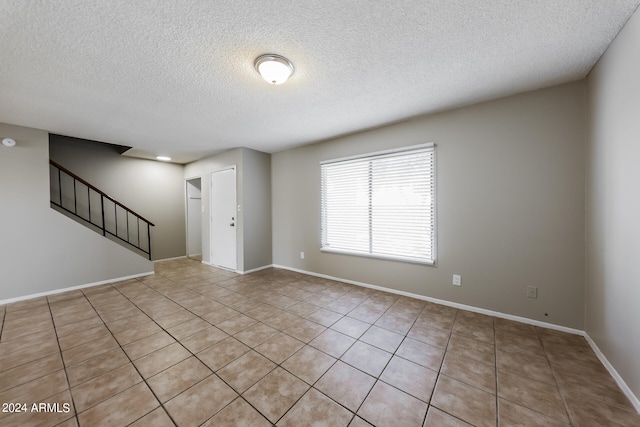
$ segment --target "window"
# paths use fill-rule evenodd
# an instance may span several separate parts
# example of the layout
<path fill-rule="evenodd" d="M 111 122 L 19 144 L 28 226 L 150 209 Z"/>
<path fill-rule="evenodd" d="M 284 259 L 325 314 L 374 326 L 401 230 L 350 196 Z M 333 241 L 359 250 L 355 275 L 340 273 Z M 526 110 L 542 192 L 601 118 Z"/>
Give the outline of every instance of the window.
<path fill-rule="evenodd" d="M 431 264 L 435 264 L 435 155 L 433 143 L 419 146 L 321 162 L 321 232 L 322 250 Z"/>

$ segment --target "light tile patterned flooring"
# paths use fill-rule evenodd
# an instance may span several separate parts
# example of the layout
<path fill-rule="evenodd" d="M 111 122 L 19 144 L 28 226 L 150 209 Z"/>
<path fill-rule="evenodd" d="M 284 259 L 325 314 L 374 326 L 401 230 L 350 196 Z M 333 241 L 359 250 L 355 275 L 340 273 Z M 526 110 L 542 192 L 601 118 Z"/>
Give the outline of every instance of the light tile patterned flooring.
<path fill-rule="evenodd" d="M 0 412 L 0 426 L 59 426 L 309 426 L 515 426 L 640 426 L 640 418 L 582 337 L 495 318 L 373 290 L 273 268 L 242 276 L 185 259 L 160 262 L 152 276 L 0 306 L 0 403 L 27 403 L 27 413 Z M 49 411 L 31 412 L 31 403 L 50 403 Z"/>

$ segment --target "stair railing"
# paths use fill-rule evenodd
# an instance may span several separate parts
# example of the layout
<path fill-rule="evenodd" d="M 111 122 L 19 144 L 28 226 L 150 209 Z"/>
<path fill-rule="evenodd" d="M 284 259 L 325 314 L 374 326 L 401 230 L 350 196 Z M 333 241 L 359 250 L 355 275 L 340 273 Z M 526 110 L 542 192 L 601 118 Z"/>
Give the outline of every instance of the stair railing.
<path fill-rule="evenodd" d="M 134 211 L 54 161 L 50 159 L 51 171 L 51 203 L 63 210 L 96 228 L 105 236 L 110 235 L 129 245 L 147 255 L 151 261 L 151 241 L 150 228 L 155 225 Z"/>

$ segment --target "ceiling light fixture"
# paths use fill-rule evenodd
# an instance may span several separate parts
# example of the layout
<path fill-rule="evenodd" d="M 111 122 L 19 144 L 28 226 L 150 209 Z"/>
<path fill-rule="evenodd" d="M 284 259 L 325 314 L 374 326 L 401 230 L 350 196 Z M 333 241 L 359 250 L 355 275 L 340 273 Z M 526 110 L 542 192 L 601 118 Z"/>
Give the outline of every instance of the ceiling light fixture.
<path fill-rule="evenodd" d="M 156 156 L 156 159 L 160 161 L 171 161 L 171 157 L 165 156 Z"/>
<path fill-rule="evenodd" d="M 13 139 L 9 138 L 5 138 L 2 140 L 2 144 L 7 147 L 13 147 L 16 145 L 16 141 Z"/>
<path fill-rule="evenodd" d="M 265 54 L 256 58 L 254 65 L 256 69 L 260 74 L 264 80 L 271 84 L 278 85 L 284 83 L 293 74 L 294 68 L 292 63 L 286 58 L 282 56 L 274 54 Z"/>

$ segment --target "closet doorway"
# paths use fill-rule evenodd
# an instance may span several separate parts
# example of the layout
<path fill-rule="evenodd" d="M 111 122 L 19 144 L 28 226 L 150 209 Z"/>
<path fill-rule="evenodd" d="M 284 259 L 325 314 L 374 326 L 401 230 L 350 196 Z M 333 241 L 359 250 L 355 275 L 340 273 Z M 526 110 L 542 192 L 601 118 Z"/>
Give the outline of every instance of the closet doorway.
<path fill-rule="evenodd" d="M 201 177 L 185 180 L 186 208 L 186 253 L 187 257 L 201 261 L 202 259 L 202 215 L 203 211 L 202 207 L 201 188 Z"/>

